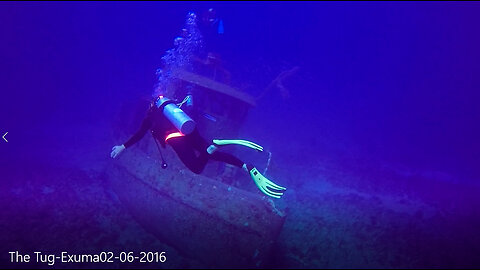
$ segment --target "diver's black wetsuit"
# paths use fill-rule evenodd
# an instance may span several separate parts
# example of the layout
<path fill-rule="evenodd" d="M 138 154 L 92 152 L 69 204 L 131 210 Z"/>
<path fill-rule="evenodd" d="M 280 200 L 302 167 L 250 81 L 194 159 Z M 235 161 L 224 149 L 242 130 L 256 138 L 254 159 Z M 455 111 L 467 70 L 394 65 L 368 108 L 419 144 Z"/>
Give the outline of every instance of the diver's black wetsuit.
<path fill-rule="evenodd" d="M 166 141 L 174 150 L 177 154 L 182 162 L 193 172 L 197 174 L 201 173 L 205 167 L 208 160 L 211 159 L 228 163 L 238 167 L 242 167 L 244 163 L 233 155 L 217 151 L 212 154 L 208 154 L 207 149 L 209 145 L 202 136 L 201 136 L 196 128 L 192 133 L 184 136 L 170 138 Z M 123 145 L 128 148 L 137 142 L 151 129 L 155 138 L 165 147 L 165 139 L 169 134 L 179 132 L 173 125 L 162 113 L 156 106 L 152 106 L 143 121 L 139 130 L 126 142 Z"/>

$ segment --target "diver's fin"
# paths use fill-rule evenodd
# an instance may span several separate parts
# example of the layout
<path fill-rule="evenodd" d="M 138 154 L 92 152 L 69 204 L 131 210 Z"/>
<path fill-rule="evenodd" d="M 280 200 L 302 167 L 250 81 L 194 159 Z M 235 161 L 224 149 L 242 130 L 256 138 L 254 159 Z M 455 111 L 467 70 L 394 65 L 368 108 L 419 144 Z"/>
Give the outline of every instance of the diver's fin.
<path fill-rule="evenodd" d="M 263 147 L 259 145 L 249 141 L 245 140 L 221 140 L 215 139 L 214 138 L 213 143 L 220 146 L 223 145 L 233 145 L 233 144 L 245 146 L 259 151 L 263 151 Z"/>
<path fill-rule="evenodd" d="M 272 182 L 265 177 L 254 167 L 252 169 L 248 168 L 251 176 L 257 186 L 265 195 L 276 198 L 280 198 L 283 194 L 284 190 L 286 190 L 286 188 L 278 185 Z"/>

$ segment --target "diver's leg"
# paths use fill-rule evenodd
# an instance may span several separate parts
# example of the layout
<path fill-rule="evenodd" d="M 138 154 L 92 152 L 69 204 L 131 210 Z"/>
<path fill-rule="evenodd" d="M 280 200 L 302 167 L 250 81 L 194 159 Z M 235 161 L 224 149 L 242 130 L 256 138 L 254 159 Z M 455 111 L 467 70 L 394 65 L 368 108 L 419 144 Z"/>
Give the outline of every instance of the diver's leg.
<path fill-rule="evenodd" d="M 206 153 L 208 154 L 208 153 L 207 149 L 209 145 L 206 141 L 200 134 L 196 128 L 192 133 L 186 136 L 186 137 L 193 148 L 200 152 L 201 154 L 202 155 Z"/>
<path fill-rule="evenodd" d="M 218 151 L 208 152 L 209 144 L 199 134 L 197 130 L 186 136 L 190 146 L 196 149 L 200 152 L 200 156 L 197 158 L 196 162 L 203 164 L 202 170 L 209 158 L 213 159 L 217 161 L 225 162 L 244 169 L 248 173 L 254 181 L 257 186 L 265 195 L 276 198 L 280 198 L 283 194 L 286 188 L 285 188 L 274 183 L 261 174 L 254 166 L 245 163 L 233 155 L 226 153 Z"/>
<path fill-rule="evenodd" d="M 227 163 L 235 166 L 240 168 L 245 165 L 244 162 L 239 159 L 231 154 L 223 152 L 217 151 L 208 151 L 213 145 L 209 145 L 205 139 L 199 134 L 198 130 L 195 129 L 192 133 L 187 136 L 189 141 L 195 149 L 199 151 L 200 155 L 199 159 L 207 159 L 205 160 L 212 159 L 218 161 Z"/>
<path fill-rule="evenodd" d="M 206 162 L 208 159 L 212 159 L 218 161 L 227 163 L 235 166 L 240 168 L 245 165 L 241 160 L 231 154 L 223 152 L 215 151 L 209 151 L 213 145 L 209 145 L 205 139 L 199 134 L 198 130 L 194 130 L 188 137 L 189 141 L 195 149 L 199 151 L 200 153 L 199 159 Z"/>
<path fill-rule="evenodd" d="M 209 154 L 213 154 L 218 148 L 219 147 L 214 144 L 209 144 L 200 134 L 196 128 L 192 133 L 188 135 L 189 140 L 192 145 L 202 154 L 206 153 Z"/>
<path fill-rule="evenodd" d="M 198 156 L 196 155 L 195 150 L 188 142 L 184 137 L 178 137 L 176 138 L 172 138 L 168 140 L 168 144 L 172 146 L 172 147 L 186 167 L 190 169 L 193 173 L 200 174 L 205 167 L 209 157 L 203 157 L 206 156 L 201 154 Z"/>
<path fill-rule="evenodd" d="M 283 194 L 286 188 L 278 185 L 268 179 L 264 176 L 252 165 L 246 164 L 236 157 L 230 154 L 218 151 L 210 155 L 212 159 L 219 161 L 225 162 L 244 169 L 251 177 L 254 181 L 258 188 L 266 195 L 276 198 L 280 198 Z"/>
<path fill-rule="evenodd" d="M 246 164 L 242 161 L 233 155 L 228 153 L 217 151 L 210 155 L 211 160 L 212 159 L 218 161 L 227 163 L 235 166 L 241 168 L 245 165 L 246 167 Z"/>

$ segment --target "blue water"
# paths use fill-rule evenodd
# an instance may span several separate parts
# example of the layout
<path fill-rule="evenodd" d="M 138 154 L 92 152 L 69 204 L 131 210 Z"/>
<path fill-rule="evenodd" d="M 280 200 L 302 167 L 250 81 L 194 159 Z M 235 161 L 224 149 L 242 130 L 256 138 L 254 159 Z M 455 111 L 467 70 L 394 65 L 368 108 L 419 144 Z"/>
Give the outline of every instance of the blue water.
<path fill-rule="evenodd" d="M 29 266 L 8 261 L 10 251 L 48 250 L 52 252 L 80 250 L 83 244 L 69 239 L 77 237 L 94 251 L 109 245 L 121 250 L 130 245 L 140 249 L 146 244 L 168 250 L 168 245 L 145 232 L 115 200 L 115 196 L 100 180 L 108 165 L 111 148 L 134 132 L 137 125 L 131 122 L 144 112 L 130 110 L 151 96 L 159 82 L 158 70 L 185 24 L 188 11 L 200 16 L 212 6 L 222 23 L 220 33 L 204 33 L 205 44 L 197 53 L 203 56 L 212 49 L 222 56 L 224 66 L 231 74 L 231 85 L 255 97 L 259 97 L 281 72 L 294 70 L 265 94 L 250 111 L 239 132 L 242 137 L 259 143 L 273 153 L 268 175 L 289 188 L 283 198 L 275 201 L 280 208 L 289 210 L 269 267 L 283 268 L 321 268 L 408 267 L 462 268 L 478 266 L 480 166 L 480 110 L 477 104 L 480 97 L 479 4 L 464 2 L 358 2 L 140 2 L 35 3 L 7 2 L 0 4 L 0 135 L 7 133 L 8 143 L 0 140 L 1 218 L 2 264 L 9 268 Z M 175 253 L 167 267 L 212 267 Z M 265 166 L 267 156 L 252 156 L 240 149 L 237 154 L 244 158 Z M 259 192 L 249 181 L 251 192 Z M 96 215 L 94 223 L 88 218 Z"/>

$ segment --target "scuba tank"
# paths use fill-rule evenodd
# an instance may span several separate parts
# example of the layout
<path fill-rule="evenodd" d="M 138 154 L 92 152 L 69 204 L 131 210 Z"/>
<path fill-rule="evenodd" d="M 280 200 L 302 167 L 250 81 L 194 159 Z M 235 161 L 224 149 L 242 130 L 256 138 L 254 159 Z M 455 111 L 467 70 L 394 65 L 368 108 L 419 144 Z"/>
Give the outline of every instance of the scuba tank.
<path fill-rule="evenodd" d="M 154 104 L 161 110 L 163 114 L 182 134 L 187 135 L 193 132 L 196 126 L 196 123 L 182 110 L 176 105 L 174 101 L 160 95 Z"/>

